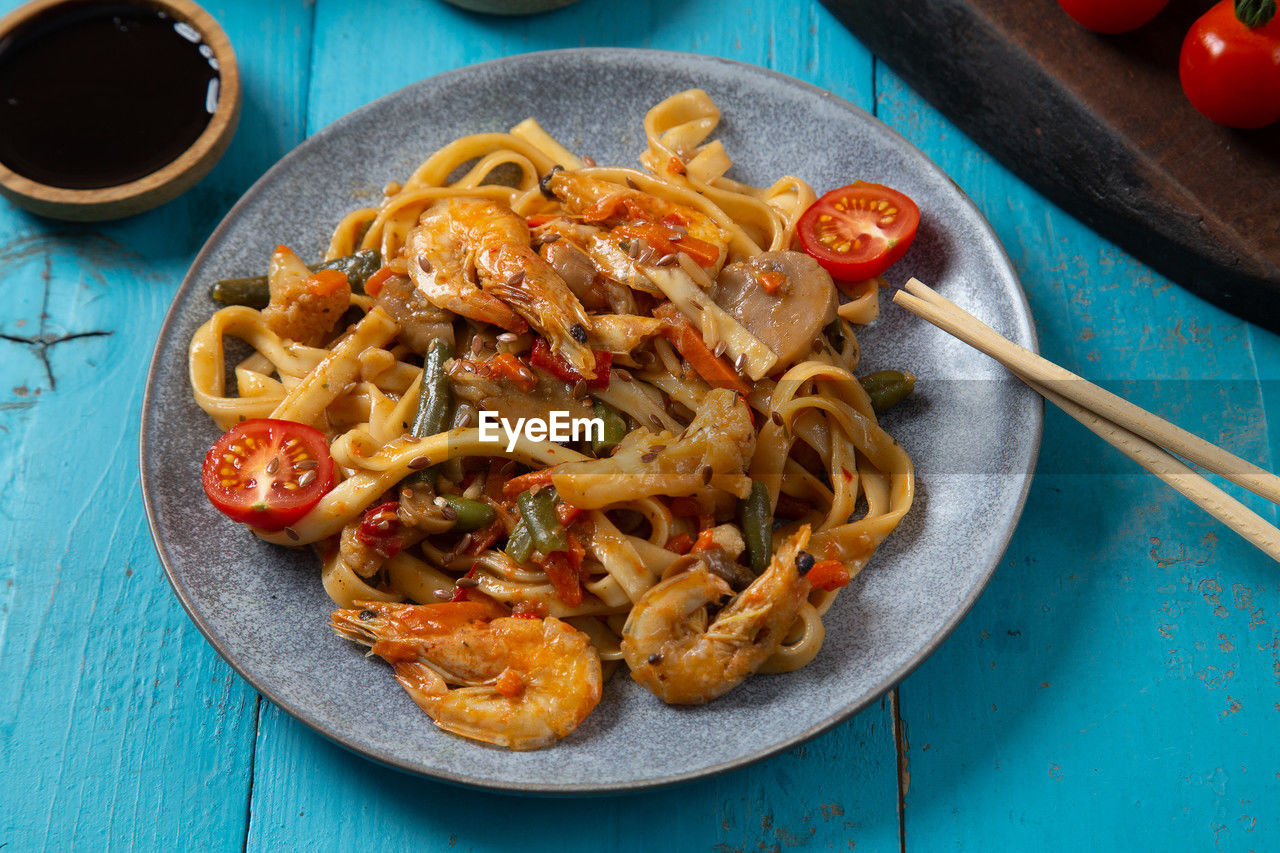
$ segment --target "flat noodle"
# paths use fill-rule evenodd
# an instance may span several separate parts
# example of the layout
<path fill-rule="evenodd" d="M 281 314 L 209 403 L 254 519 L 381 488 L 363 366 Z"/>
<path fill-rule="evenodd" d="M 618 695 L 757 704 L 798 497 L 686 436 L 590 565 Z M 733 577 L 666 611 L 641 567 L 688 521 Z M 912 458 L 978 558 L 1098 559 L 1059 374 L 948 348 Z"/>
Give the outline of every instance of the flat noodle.
<path fill-rule="evenodd" d="M 721 113 L 705 92 L 690 89 L 656 104 L 644 117 L 644 170 L 599 166 L 570 152 L 531 117 L 504 133 L 482 133 L 455 140 L 428 157 L 401 185 L 389 184 L 379 205 L 350 212 L 335 227 L 324 257 L 332 261 L 366 249 L 381 253 L 380 282 L 397 281 L 430 309 L 408 313 L 375 291 L 349 296 L 355 324 L 337 328 L 322 348 L 291 340 L 260 311 L 236 305 L 219 310 L 193 335 L 188 370 L 195 400 L 222 430 L 248 419 L 269 417 L 313 425 L 328 438 L 339 481 L 304 516 L 283 530 L 256 534 L 281 546 L 313 546 L 321 556 L 321 584 L 340 609 L 377 601 L 430 603 L 468 594 L 523 613 L 561 617 L 588 637 L 605 662 L 623 660 L 622 627 L 658 582 L 690 565 L 679 553 L 695 541 L 746 563 L 738 506 L 752 480 L 765 486 L 775 549 L 796 531 L 812 531 L 807 548 L 818 560 L 837 561 L 851 577 L 861 570 L 913 504 L 914 472 L 908 453 L 881 428 L 855 373 L 861 355 L 853 325 L 876 319 L 879 279 L 852 286 L 833 326 L 803 355 L 782 362 L 746 317 L 732 315 L 709 295 L 723 265 L 793 248 L 798 218 L 817 198 L 810 185 L 791 175 L 759 188 L 730 179 L 731 158 L 714 134 Z M 513 476 L 593 460 L 590 441 L 573 445 L 521 436 L 486 442 L 474 417 L 486 410 L 515 414 L 549 406 L 589 413 L 594 404 L 620 417 L 627 431 L 614 456 L 589 463 L 618 469 L 606 476 L 647 478 L 616 491 L 633 497 L 574 514 L 571 582 L 555 555 L 506 553 L 523 519 L 504 487 Z M 409 433 L 424 396 L 439 393 L 424 372 L 414 325 L 444 309 L 443 334 L 458 350 L 447 366 L 457 408 L 443 432 L 415 437 Z M 801 668 L 820 653 L 824 618 L 839 590 L 804 585 L 807 593 L 782 641 L 757 667 L 763 673 Z M 635 233 L 650 235 L 662 210 L 674 250 L 668 259 L 644 237 L 620 238 L 603 223 L 636 200 L 653 213 Z M 398 500 L 395 517 L 405 532 L 388 554 L 370 545 L 365 513 Z M 612 380 L 601 384 L 564 379 L 589 354 L 596 333 L 614 359 Z M 443 495 L 486 503 L 495 520 L 460 534 L 442 508 Z M 696 333 L 707 354 L 699 362 L 649 309 L 669 299 Z M 592 275 L 581 281 L 561 280 L 546 245 L 562 239 L 591 261 Z M 744 417 L 739 396 L 728 400 L 706 373 L 708 357 L 733 365 L 754 416 Z M 716 436 L 689 465 L 679 454 L 713 399 L 726 407 L 710 420 Z M 409 244 L 447 208 L 452 224 L 431 255 L 415 255 Z M 596 195 L 574 204 L 546 190 L 555 166 Z M 565 322 L 557 334 L 549 318 L 567 300 L 581 299 L 591 324 Z M 482 220 L 460 220 L 464 209 L 502 218 L 506 244 L 485 243 Z M 234 393 L 227 383 L 227 338 L 241 339 L 253 352 L 234 366 Z M 559 363 L 527 356 L 540 334 Z M 749 436 L 732 439 L 731 424 L 749 422 Z M 493 366 L 512 354 L 523 359 L 495 374 Z M 445 276 L 451 263 L 461 270 L 458 281 Z"/>

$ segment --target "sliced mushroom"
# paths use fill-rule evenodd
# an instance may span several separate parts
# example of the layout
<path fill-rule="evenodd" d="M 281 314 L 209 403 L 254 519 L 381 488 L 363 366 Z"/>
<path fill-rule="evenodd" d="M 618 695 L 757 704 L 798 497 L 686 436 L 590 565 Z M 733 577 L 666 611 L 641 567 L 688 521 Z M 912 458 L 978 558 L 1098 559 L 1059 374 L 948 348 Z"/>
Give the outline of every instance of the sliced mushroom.
<path fill-rule="evenodd" d="M 778 356 L 778 366 L 788 366 L 808 353 L 813 341 L 836 316 L 837 292 L 829 274 L 808 255 L 792 251 L 764 253 L 724 267 L 708 292 L 714 302 L 734 318 Z M 784 278 L 774 293 L 768 292 L 762 282 L 762 275 L 781 274 Z"/>
<path fill-rule="evenodd" d="M 401 338 L 415 353 L 425 353 L 430 342 L 438 337 L 452 342 L 454 335 L 451 313 L 432 304 L 415 287 L 408 276 L 396 275 L 387 279 L 375 300 L 401 328 Z"/>
<path fill-rule="evenodd" d="M 544 244 L 541 250 L 546 261 L 565 282 L 573 293 L 581 299 L 590 291 L 596 275 L 596 269 L 590 257 L 570 241 L 562 239 L 551 243 Z"/>

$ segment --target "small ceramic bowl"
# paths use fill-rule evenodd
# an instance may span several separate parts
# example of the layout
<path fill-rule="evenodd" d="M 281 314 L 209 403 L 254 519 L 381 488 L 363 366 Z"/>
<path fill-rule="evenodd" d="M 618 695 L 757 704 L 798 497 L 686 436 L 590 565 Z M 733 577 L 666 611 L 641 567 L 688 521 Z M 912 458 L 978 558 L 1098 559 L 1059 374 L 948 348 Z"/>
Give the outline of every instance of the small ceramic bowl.
<path fill-rule="evenodd" d="M 196 30 L 211 50 L 219 72 L 218 102 L 208 124 L 193 144 L 176 158 L 151 173 L 125 183 L 94 189 L 73 189 L 46 184 L 18 174 L 0 161 L 0 193 L 22 208 L 47 217 L 75 221 L 94 221 L 120 218 L 142 212 L 175 198 L 205 176 L 225 151 L 234 133 L 241 107 L 241 90 L 236 59 L 229 40 L 212 16 L 190 0 L 123 0 L 130 4 L 165 12 L 176 21 L 187 23 Z M 0 19 L 0 41 L 38 17 L 58 15 L 60 7 L 84 6 L 83 0 L 34 0 Z"/>

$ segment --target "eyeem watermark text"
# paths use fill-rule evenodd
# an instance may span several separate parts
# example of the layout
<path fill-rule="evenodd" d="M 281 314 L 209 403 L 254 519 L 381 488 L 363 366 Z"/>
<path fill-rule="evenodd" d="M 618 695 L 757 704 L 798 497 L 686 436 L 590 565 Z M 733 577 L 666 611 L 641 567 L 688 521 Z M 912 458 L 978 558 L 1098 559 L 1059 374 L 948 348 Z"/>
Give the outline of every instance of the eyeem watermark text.
<path fill-rule="evenodd" d="M 602 419 L 593 417 L 572 417 L 570 412 L 562 410 L 550 410 L 548 418 L 516 418 L 514 422 L 489 409 L 479 412 L 479 438 L 482 443 L 501 443 L 505 432 L 507 453 L 513 451 L 518 440 L 522 436 L 532 441 L 566 442 L 571 441 L 604 441 L 604 424 Z"/>

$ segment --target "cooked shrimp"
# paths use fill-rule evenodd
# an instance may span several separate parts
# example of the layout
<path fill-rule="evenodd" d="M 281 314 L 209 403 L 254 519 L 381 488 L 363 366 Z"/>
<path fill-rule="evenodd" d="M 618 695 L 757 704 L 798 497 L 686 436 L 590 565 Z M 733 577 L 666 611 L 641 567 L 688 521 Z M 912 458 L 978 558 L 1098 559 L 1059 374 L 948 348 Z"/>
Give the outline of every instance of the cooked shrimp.
<path fill-rule="evenodd" d="M 698 210 L 648 193 L 574 172 L 554 171 L 544 181 L 548 190 L 561 200 L 566 210 L 588 222 L 604 222 L 618 240 L 642 240 L 659 255 L 679 251 L 686 252 L 703 266 L 718 270 L 725 259 L 730 237 L 713 219 Z"/>
<path fill-rule="evenodd" d="M 437 306 L 478 321 L 493 324 L 514 332 L 524 332 L 530 324 L 546 338 L 553 351 L 567 359 L 585 378 L 596 378 L 594 354 L 586 344 L 592 323 L 578 299 L 551 266 L 530 247 L 530 234 L 526 222 L 500 203 L 482 199 L 455 198 L 436 203 L 424 213 L 408 239 L 409 271 L 419 291 Z"/>
<path fill-rule="evenodd" d="M 532 619 L 509 617 L 492 601 L 466 601 L 423 605 L 383 602 L 358 602 L 358 608 L 333 612 L 331 626 L 342 636 L 368 646 L 392 665 L 398 682 L 439 727 L 454 734 L 515 750 L 529 750 L 546 746 L 574 731 L 599 702 L 602 682 L 599 656 L 585 634 L 556 618 Z"/>
<path fill-rule="evenodd" d="M 809 528 L 805 525 L 776 551 L 769 567 L 708 623 L 707 608 L 732 592 L 729 584 L 702 564 L 671 577 L 648 590 L 633 607 L 623 629 L 621 647 L 633 678 L 668 704 L 703 704 L 724 694 L 750 676 L 780 647 L 811 587 L 796 569 L 796 558 L 809 539 Z"/>

